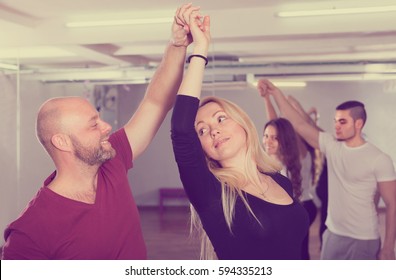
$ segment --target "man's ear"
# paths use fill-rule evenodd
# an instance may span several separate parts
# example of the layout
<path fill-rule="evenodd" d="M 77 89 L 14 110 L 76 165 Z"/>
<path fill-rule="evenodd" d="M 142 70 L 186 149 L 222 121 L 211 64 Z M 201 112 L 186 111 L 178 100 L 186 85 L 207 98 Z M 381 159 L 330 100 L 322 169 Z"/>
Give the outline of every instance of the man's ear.
<path fill-rule="evenodd" d="M 72 147 L 71 143 L 70 138 L 68 135 L 59 133 L 60 134 L 56 134 L 51 137 L 51 142 L 54 147 L 62 151 L 71 151 Z"/>
<path fill-rule="evenodd" d="M 355 122 L 356 129 L 357 127 L 359 130 L 363 130 L 362 129 L 364 125 L 364 123 L 362 119 L 357 119 Z"/>

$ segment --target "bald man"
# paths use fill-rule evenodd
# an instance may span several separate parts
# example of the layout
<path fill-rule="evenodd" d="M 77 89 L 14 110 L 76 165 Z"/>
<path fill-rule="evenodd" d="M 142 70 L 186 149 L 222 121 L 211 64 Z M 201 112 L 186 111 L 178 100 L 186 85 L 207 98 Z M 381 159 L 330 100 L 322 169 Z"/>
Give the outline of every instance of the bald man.
<path fill-rule="evenodd" d="M 110 135 L 111 126 L 100 118 L 99 114 L 87 100 L 79 97 L 53 98 L 47 101 L 40 108 L 37 118 L 37 137 L 54 162 L 56 169 L 45 181 L 43 185 L 19 218 L 7 227 L 4 234 L 6 242 L 3 249 L 3 259 L 146 259 L 146 249 L 141 229 L 138 211 L 130 189 L 127 173 L 135 159 L 144 151 L 155 135 L 167 113 L 172 107 L 183 73 L 186 49 L 192 40 L 188 30 L 175 21 L 172 27 L 172 39 L 167 47 L 161 63 L 148 87 L 144 98 L 129 122 L 121 129 Z M 188 4 L 179 8 L 176 13 L 183 13 L 189 10 L 198 8 Z"/>

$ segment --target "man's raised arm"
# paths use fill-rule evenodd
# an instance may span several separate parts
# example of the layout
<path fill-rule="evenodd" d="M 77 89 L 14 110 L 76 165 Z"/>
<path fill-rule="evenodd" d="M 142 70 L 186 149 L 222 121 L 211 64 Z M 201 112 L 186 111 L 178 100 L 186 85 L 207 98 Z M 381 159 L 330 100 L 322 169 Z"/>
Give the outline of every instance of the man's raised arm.
<path fill-rule="evenodd" d="M 283 117 L 289 120 L 292 124 L 297 133 L 307 141 L 309 145 L 315 148 L 319 148 L 319 130 L 314 126 L 307 122 L 295 108 L 291 105 L 287 99 L 283 94 L 280 89 L 275 86 L 269 80 L 263 79 L 259 81 L 262 94 L 267 94 L 272 95 Z"/>
<path fill-rule="evenodd" d="M 145 150 L 154 137 L 169 110 L 171 109 L 174 103 L 175 97 L 181 82 L 183 74 L 187 47 L 192 41 L 189 29 L 178 21 L 176 16 L 172 26 L 172 38 L 167 46 L 161 62 L 154 75 L 147 89 L 144 97 L 138 108 L 130 120 L 124 127 L 133 153 L 134 160 Z M 193 8 L 191 4 L 185 4 L 176 11 L 176 14 L 182 13 L 187 9 L 192 9 L 199 10 L 198 6 Z"/>

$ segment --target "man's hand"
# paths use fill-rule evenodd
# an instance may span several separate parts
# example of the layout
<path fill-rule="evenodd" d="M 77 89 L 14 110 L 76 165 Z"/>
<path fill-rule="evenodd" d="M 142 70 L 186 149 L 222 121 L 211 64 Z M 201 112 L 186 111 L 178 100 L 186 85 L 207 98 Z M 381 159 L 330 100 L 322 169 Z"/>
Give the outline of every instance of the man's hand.
<path fill-rule="evenodd" d="M 191 44 L 193 40 L 192 37 L 189 26 L 184 18 L 185 13 L 186 14 L 190 14 L 194 11 L 198 12 L 200 8 L 194 6 L 190 3 L 189 3 L 178 8 L 175 15 L 174 20 L 172 27 L 172 38 L 171 40 L 173 45 L 177 47 L 186 47 Z"/>
<path fill-rule="evenodd" d="M 268 80 L 264 79 L 261 79 L 258 81 L 257 88 L 259 92 L 262 97 L 267 97 L 270 95 L 271 95 L 276 92 L 280 92 L 280 90 Z"/>

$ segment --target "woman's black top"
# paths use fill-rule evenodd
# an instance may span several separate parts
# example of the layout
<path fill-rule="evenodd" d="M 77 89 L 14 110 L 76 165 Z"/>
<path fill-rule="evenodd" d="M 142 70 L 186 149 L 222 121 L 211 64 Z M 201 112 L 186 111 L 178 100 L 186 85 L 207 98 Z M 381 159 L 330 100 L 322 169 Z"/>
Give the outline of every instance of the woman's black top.
<path fill-rule="evenodd" d="M 198 213 L 204 228 L 212 244 L 219 259 L 263 259 L 276 260 L 283 259 L 288 260 L 301 259 L 302 242 L 308 231 L 309 223 L 306 211 L 299 202 L 293 199 L 293 203 L 289 205 L 280 205 L 271 203 L 247 193 L 243 192 L 251 208 L 261 225 L 257 221 L 248 210 L 239 196 L 236 202 L 234 216 L 231 233 L 225 221 L 221 200 L 221 184 L 208 169 L 203 151 L 194 126 L 195 119 L 199 104 L 199 100 L 193 97 L 178 95 L 172 117 L 172 140 L 175 157 L 179 170 L 181 180 L 190 201 Z M 292 188 L 290 180 L 278 173 L 269 174 L 292 198 Z"/>

